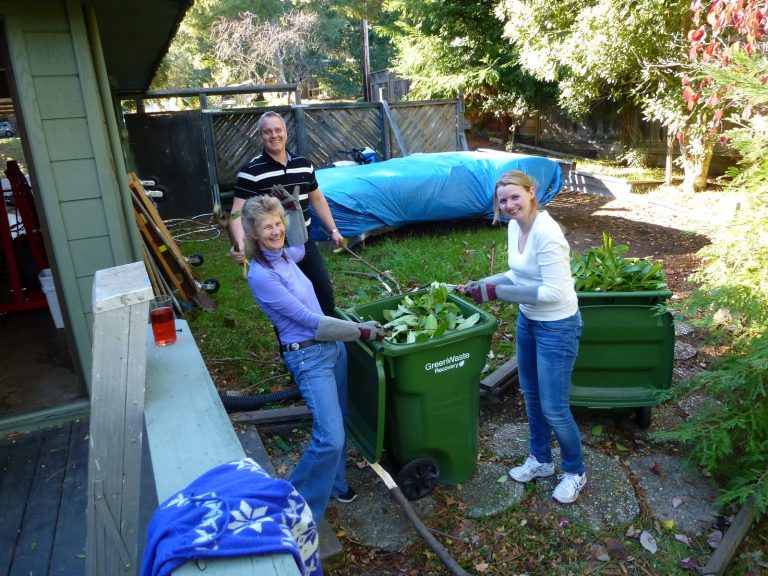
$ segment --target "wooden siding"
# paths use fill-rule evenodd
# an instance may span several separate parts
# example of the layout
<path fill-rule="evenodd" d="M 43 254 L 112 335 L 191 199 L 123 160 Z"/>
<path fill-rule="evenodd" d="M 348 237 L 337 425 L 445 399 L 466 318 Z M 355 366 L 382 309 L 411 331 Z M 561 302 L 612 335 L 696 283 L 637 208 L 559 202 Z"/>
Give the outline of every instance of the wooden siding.
<path fill-rule="evenodd" d="M 105 118 L 99 91 L 81 2 L 77 0 L 49 0 L 37 2 L 0 2 L 18 96 L 17 106 L 25 126 L 33 186 L 42 207 L 41 217 L 47 230 L 47 248 L 58 279 L 59 298 L 75 343 L 82 371 L 89 382 L 91 371 L 91 285 L 95 271 L 130 261 L 130 234 L 120 200 L 120 189 L 113 159 L 105 127 Z"/>

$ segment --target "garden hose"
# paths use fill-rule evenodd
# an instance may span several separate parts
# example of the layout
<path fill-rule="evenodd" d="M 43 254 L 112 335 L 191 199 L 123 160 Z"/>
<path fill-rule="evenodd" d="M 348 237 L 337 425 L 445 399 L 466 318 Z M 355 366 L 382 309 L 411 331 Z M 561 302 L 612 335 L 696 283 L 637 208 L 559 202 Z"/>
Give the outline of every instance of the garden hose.
<path fill-rule="evenodd" d="M 421 537 L 436 554 L 446 567 L 456 576 L 470 576 L 455 560 L 433 535 L 423 523 L 401 490 L 393 479 L 385 469 L 379 463 L 368 463 L 369 465 L 383 481 L 393 497 L 402 508 L 408 519 Z"/>
<path fill-rule="evenodd" d="M 301 398 L 301 393 L 298 386 L 294 386 L 275 392 L 271 392 L 258 395 L 239 396 L 223 394 L 219 394 L 221 399 L 227 413 L 251 411 L 259 409 L 268 404 L 277 404 L 297 400 Z"/>

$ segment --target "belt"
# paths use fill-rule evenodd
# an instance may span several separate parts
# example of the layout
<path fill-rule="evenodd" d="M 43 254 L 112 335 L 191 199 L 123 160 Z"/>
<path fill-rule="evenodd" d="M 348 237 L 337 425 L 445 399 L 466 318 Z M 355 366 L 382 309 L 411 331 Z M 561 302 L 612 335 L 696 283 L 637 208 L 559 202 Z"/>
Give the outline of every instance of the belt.
<path fill-rule="evenodd" d="M 321 343 L 313 339 L 300 342 L 281 345 L 281 352 L 295 351 Z"/>

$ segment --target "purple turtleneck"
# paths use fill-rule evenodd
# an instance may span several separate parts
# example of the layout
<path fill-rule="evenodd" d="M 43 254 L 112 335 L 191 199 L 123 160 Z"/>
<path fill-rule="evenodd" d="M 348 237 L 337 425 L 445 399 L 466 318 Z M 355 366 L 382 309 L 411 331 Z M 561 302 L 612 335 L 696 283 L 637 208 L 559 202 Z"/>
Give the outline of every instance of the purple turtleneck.
<path fill-rule="evenodd" d="M 252 259 L 248 279 L 248 285 L 258 304 L 277 329 L 282 344 L 305 341 L 314 338 L 323 314 L 311 283 L 295 263 L 304 257 L 304 244 L 285 248 L 279 251 L 263 251 L 263 255 L 269 266 L 265 266 L 256 259 Z"/>

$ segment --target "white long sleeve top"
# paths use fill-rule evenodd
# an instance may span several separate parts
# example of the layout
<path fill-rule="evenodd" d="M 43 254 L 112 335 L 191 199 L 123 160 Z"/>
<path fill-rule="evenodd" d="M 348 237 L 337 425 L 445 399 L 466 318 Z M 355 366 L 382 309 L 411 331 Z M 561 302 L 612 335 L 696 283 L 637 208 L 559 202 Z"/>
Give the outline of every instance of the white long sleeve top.
<path fill-rule="evenodd" d="M 570 248 L 559 225 L 546 211 L 540 211 L 535 219 L 522 252 L 518 251 L 518 243 L 520 228 L 514 220 L 510 221 L 508 227 L 509 271 L 505 274 L 514 284 L 525 287 L 537 287 L 537 304 L 520 304 L 520 310 L 528 319 L 548 321 L 564 319 L 576 313 L 578 309 L 578 301 L 570 268 Z"/>

